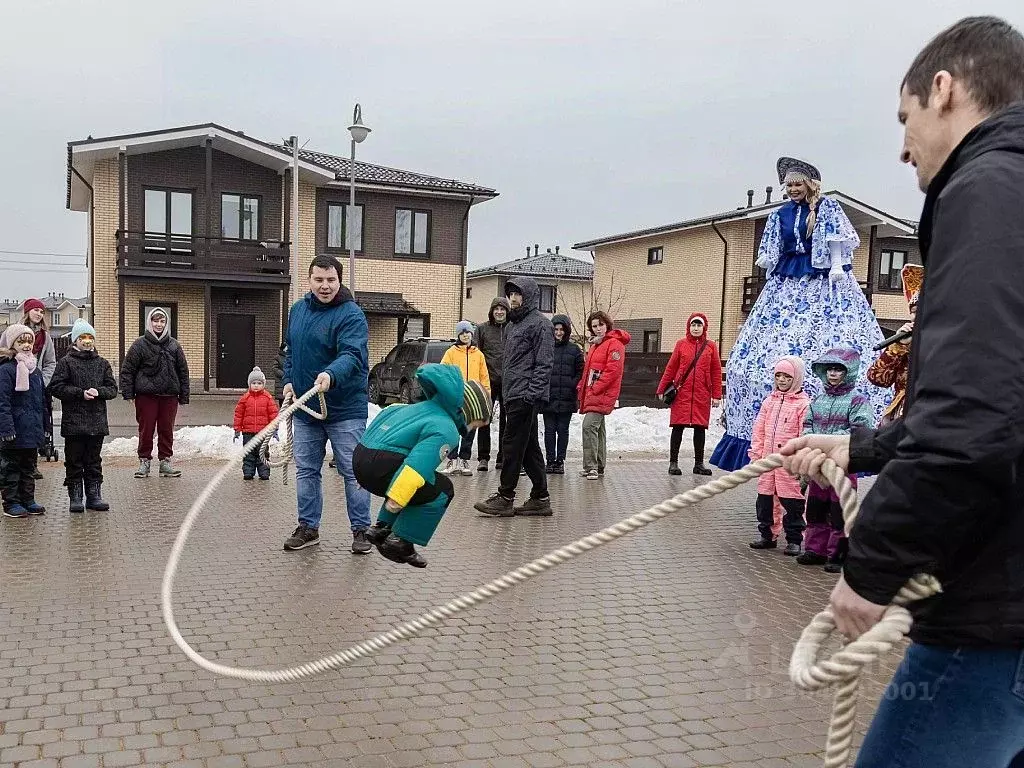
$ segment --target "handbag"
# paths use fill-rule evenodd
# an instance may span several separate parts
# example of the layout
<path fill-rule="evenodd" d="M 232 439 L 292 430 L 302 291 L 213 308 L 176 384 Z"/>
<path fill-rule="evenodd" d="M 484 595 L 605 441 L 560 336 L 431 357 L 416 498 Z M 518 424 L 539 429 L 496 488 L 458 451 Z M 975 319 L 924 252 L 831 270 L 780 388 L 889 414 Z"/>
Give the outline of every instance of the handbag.
<path fill-rule="evenodd" d="M 662 394 L 662 400 L 667 405 L 671 405 L 677 397 L 679 389 L 685 382 L 694 369 L 704 350 L 707 345 L 705 340 L 698 350 L 693 360 L 684 373 L 678 380 L 671 383 Z"/>

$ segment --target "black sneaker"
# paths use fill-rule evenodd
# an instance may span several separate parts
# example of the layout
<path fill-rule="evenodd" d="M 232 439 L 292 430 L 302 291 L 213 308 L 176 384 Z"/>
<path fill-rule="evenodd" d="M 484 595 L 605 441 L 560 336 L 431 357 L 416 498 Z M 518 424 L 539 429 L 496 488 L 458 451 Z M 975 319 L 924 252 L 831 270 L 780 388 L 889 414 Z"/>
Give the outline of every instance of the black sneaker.
<path fill-rule="evenodd" d="M 300 524 L 289 538 L 285 542 L 283 548 L 287 551 L 296 551 L 311 546 L 319 544 L 320 540 L 318 529 L 310 528 L 304 525 Z"/>
<path fill-rule="evenodd" d="M 556 462 L 553 466 L 552 470 L 552 474 L 557 474 L 561 475 L 565 474 L 564 462 Z"/>
<path fill-rule="evenodd" d="M 500 493 L 496 493 L 483 501 L 475 503 L 474 508 L 478 511 L 488 515 L 510 517 L 514 515 L 513 500 L 505 498 Z"/>
<path fill-rule="evenodd" d="M 357 530 L 353 532 L 353 541 L 351 547 L 352 554 L 366 554 L 370 552 L 373 546 L 367 537 L 366 530 Z"/>
<path fill-rule="evenodd" d="M 514 514 L 518 516 L 553 516 L 553 511 L 550 504 L 550 497 L 546 497 L 542 499 L 529 498 L 523 505 L 514 508 Z"/>
<path fill-rule="evenodd" d="M 823 566 L 823 571 L 827 573 L 834 574 L 838 574 L 842 572 L 843 568 L 843 564 L 838 562 L 832 562 L 830 561 Z"/>
<path fill-rule="evenodd" d="M 702 463 L 696 463 L 693 469 L 693 474 L 701 476 L 712 476 L 712 470 L 708 468 Z"/>
<path fill-rule="evenodd" d="M 749 547 L 752 549 L 759 550 L 775 549 L 777 546 L 777 540 L 762 538 L 749 543 Z"/>
<path fill-rule="evenodd" d="M 823 565 L 828 562 L 828 558 L 826 556 L 810 551 L 804 551 L 803 554 L 796 557 L 796 562 L 801 565 L 813 565 L 811 566 Z"/>
<path fill-rule="evenodd" d="M 427 561 L 420 553 L 416 551 L 412 543 L 402 539 L 392 534 L 378 547 L 379 552 L 386 558 L 394 562 L 408 564 L 417 568 L 427 568 Z"/>
<path fill-rule="evenodd" d="M 477 472 L 488 472 L 488 460 L 480 460 L 477 467 Z"/>

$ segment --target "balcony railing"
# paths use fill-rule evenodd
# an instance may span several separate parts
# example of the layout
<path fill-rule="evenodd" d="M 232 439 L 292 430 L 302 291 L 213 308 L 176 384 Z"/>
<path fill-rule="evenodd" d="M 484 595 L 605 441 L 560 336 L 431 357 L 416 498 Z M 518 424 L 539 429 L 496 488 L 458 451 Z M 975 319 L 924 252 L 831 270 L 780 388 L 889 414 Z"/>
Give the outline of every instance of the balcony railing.
<path fill-rule="evenodd" d="M 119 230 L 116 234 L 118 270 L 161 270 L 181 272 L 184 278 L 193 272 L 197 276 L 211 274 L 289 276 L 289 243 L 277 241 L 241 241 L 198 235 L 169 235 L 158 233 Z"/>
<path fill-rule="evenodd" d="M 754 304 L 759 297 L 766 283 L 766 278 L 762 276 L 754 276 L 744 277 L 742 301 L 742 312 L 748 315 Z M 858 281 L 858 284 L 868 300 L 869 304 L 871 303 L 871 294 L 869 290 L 869 284 L 865 281 Z"/>

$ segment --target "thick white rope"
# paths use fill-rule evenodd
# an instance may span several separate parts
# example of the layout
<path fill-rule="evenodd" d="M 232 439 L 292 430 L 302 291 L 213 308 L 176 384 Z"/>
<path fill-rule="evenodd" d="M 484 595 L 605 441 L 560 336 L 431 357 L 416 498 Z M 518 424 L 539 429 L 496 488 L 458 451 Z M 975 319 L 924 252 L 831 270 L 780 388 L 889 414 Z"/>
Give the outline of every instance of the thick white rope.
<path fill-rule="evenodd" d="M 259 459 L 271 468 L 281 468 L 283 485 L 288 485 L 288 468 L 293 458 L 293 442 L 294 436 L 292 415 L 295 409 L 288 410 L 294 401 L 293 395 L 289 393 L 283 399 L 281 412 L 277 418 L 267 429 L 282 422 L 285 433 L 285 439 L 279 459 L 271 459 L 270 444 L 273 435 L 273 431 L 259 443 L 257 448 Z M 305 405 L 303 400 L 298 401 L 297 408 L 319 420 L 325 420 L 327 409 L 324 394 L 320 391 L 319 396 L 320 411 L 316 412 Z M 255 435 L 244 447 L 243 456 L 251 452 L 250 443 L 256 443 L 259 435 Z"/>
<path fill-rule="evenodd" d="M 166 565 L 161 588 L 161 605 L 165 624 L 176 645 L 198 666 L 217 675 L 263 683 L 293 682 L 342 667 L 406 639 L 547 570 L 678 511 L 725 492 L 782 466 L 782 456 L 773 453 L 740 469 L 664 501 L 608 527 L 548 553 L 438 607 L 432 609 L 392 629 L 334 654 L 292 667 L 274 670 L 228 666 L 205 658 L 184 639 L 174 619 L 172 599 L 174 580 L 186 541 L 197 518 L 223 480 L 237 467 L 233 461 L 226 464 L 206 486 L 183 520 Z M 836 626 L 830 608 L 817 614 L 802 634 L 791 659 L 790 675 L 795 684 L 806 690 L 816 690 L 838 683 L 826 747 L 825 768 L 845 767 L 851 748 L 859 678 L 862 668 L 884 654 L 908 632 L 912 621 L 903 605 L 939 592 L 938 582 L 930 576 L 918 576 L 908 582 L 877 625 L 828 659 L 818 660 L 819 650 Z M 857 494 L 843 471 L 828 459 L 821 472 L 839 493 L 848 535 L 859 509 Z M 245 445 L 245 453 L 256 449 L 281 420 L 287 419 L 317 392 L 313 388 L 281 411 L 275 420 Z"/>

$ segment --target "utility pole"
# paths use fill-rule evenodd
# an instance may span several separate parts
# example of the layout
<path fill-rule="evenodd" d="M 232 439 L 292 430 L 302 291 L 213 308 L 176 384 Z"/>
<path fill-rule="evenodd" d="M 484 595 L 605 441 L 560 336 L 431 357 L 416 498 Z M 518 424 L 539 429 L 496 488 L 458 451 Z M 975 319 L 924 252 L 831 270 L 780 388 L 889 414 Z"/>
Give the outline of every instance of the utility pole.
<path fill-rule="evenodd" d="M 291 228 L 290 232 L 291 238 L 290 254 L 292 279 L 291 280 L 291 303 L 297 301 L 300 295 L 298 282 L 300 278 L 299 241 L 299 145 L 297 136 L 291 136 L 289 142 L 292 149 L 292 175 Z"/>

